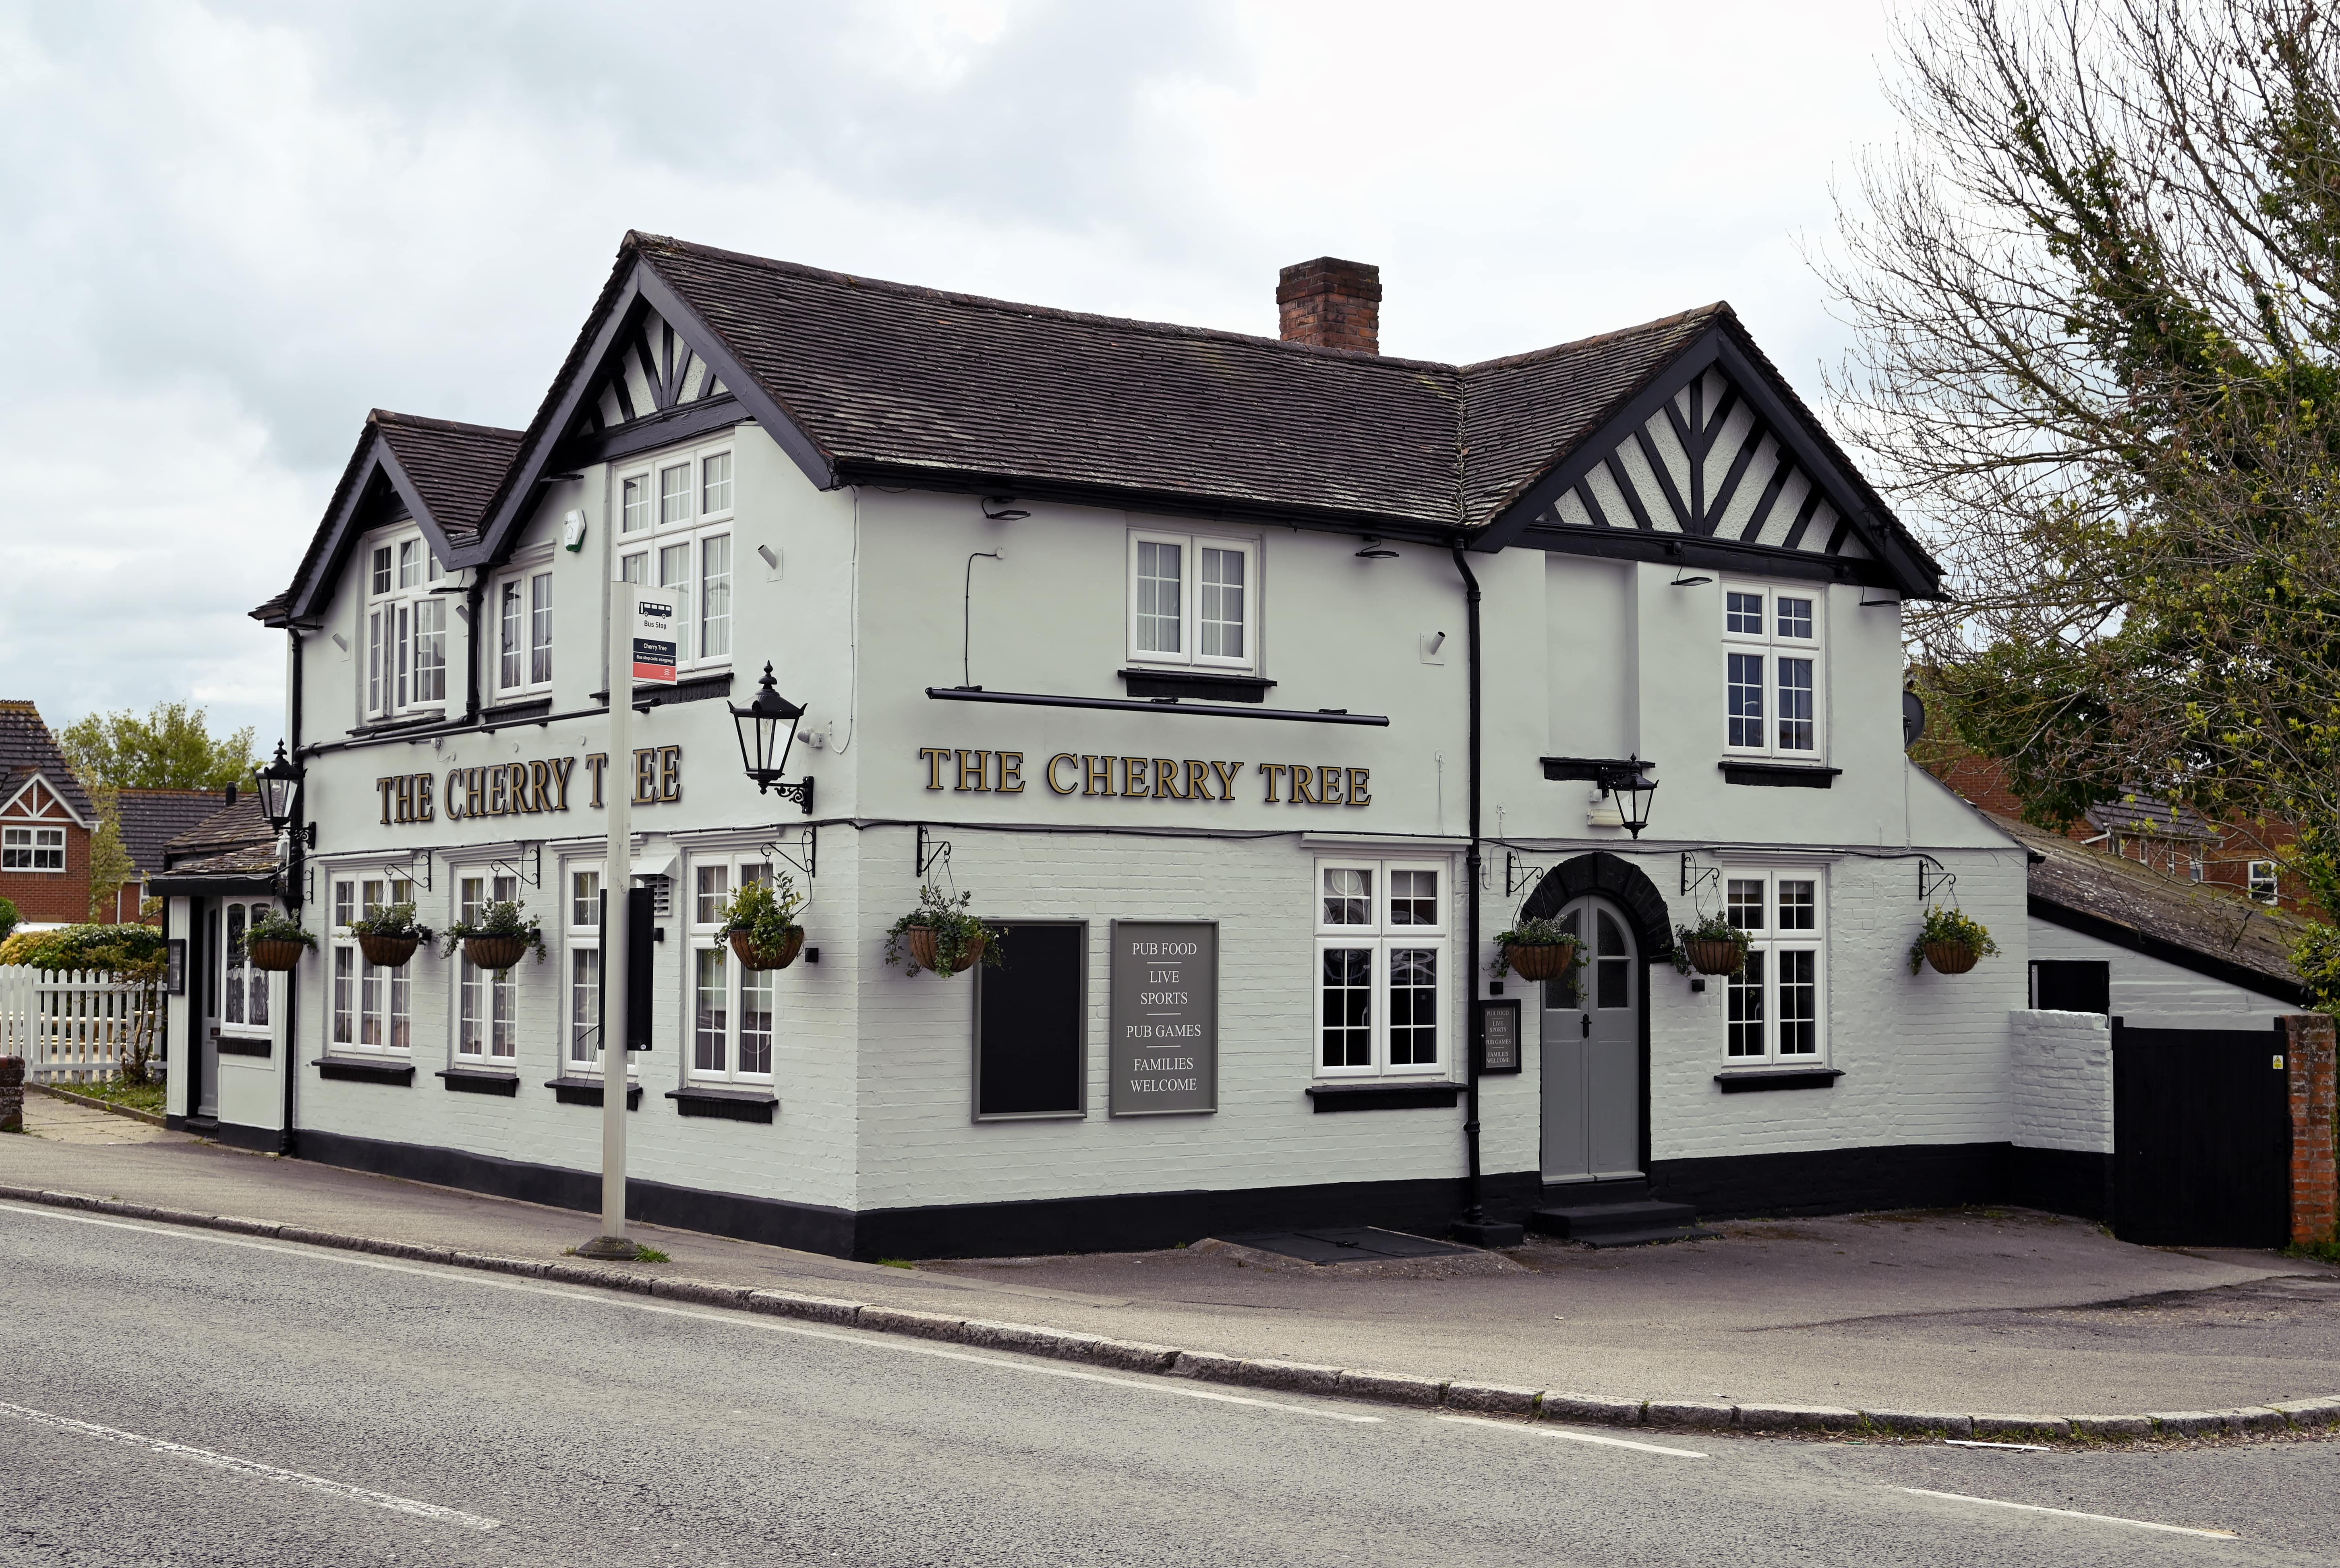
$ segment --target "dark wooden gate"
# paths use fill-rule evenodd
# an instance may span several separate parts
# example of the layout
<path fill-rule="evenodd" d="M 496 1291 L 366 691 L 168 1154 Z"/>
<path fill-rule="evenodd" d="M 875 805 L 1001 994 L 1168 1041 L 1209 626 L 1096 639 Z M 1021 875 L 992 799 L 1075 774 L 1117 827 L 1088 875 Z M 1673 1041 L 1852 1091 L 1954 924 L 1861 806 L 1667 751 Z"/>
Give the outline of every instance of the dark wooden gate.
<path fill-rule="evenodd" d="M 2281 1247 L 2289 1241 L 2290 1122 L 2287 1076 L 2281 1064 L 2286 1037 L 2278 1030 L 2127 1028 L 2117 1017 L 2113 1022 L 2115 1126 L 2115 1235 L 2124 1241 L 2143 1245 Z"/>

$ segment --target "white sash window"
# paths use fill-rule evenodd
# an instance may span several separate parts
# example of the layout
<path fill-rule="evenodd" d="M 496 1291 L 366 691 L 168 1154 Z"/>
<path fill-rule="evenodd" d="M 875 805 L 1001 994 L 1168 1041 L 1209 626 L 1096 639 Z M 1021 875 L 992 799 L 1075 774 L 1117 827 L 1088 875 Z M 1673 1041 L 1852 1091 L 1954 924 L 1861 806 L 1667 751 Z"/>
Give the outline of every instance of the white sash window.
<path fill-rule="evenodd" d="M 692 1007 L 690 1075 L 695 1081 L 766 1084 L 772 1082 L 776 1019 L 776 972 L 745 970 L 719 931 L 720 909 L 738 886 L 769 878 L 771 867 L 759 859 L 735 861 L 696 862 L 692 868 L 690 924 Z"/>
<path fill-rule="evenodd" d="M 1316 1073 L 1326 1077 L 1444 1074 L 1447 1062 L 1449 951 L 1444 868 L 1434 863 L 1361 860 L 1316 863 L 1315 930 Z"/>
<path fill-rule="evenodd" d="M 447 598 L 432 591 L 446 573 L 419 531 L 373 543 L 367 548 L 364 685 L 364 710 L 369 718 L 388 719 L 424 710 L 442 710 L 446 701 L 449 642 Z"/>
<path fill-rule="evenodd" d="M 1129 657 L 1132 662 L 1248 671 L 1256 669 L 1259 608 L 1258 545 L 1253 541 L 1205 536 L 1145 531 L 1129 535 Z"/>
<path fill-rule="evenodd" d="M 1723 584 L 1725 701 L 1724 748 L 1726 754 L 1819 762 L 1827 754 L 1821 650 L 1824 600 L 1819 589 L 1727 581 Z"/>
<path fill-rule="evenodd" d="M 729 668 L 734 642 L 735 558 L 733 452 L 728 445 L 655 459 L 645 470 L 620 478 L 619 576 L 624 581 L 669 590 L 678 603 L 677 671 Z"/>
<path fill-rule="evenodd" d="M 1725 909 L 1730 923 L 1748 934 L 1749 950 L 1742 972 L 1726 979 L 1726 1057 L 1732 1067 L 1822 1063 L 1826 1056 L 1826 933 L 1823 876 L 1816 869 L 1762 869 L 1730 868 L 1724 870 Z"/>
<path fill-rule="evenodd" d="M 485 970 L 462 956 L 459 968 L 456 1057 L 475 1064 L 511 1066 L 517 1058 L 517 966 L 500 971 Z M 458 914 L 462 920 L 476 921 L 483 916 L 488 901 L 510 902 L 518 898 L 518 879 L 511 876 L 466 875 L 458 878 Z"/>
<path fill-rule="evenodd" d="M 393 969 L 367 962 L 350 927 L 352 919 L 372 918 L 388 904 L 411 901 L 411 884 L 404 878 L 335 878 L 332 883 L 331 1043 L 334 1050 L 410 1051 L 411 1045 L 411 963 Z"/>

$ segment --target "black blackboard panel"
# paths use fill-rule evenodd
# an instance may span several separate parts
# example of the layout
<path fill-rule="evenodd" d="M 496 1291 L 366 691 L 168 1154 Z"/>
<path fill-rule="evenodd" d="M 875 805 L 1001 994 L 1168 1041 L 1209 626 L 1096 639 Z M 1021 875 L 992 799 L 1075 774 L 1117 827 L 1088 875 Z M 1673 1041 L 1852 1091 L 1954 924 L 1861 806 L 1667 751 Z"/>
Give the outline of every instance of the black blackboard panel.
<path fill-rule="evenodd" d="M 1086 926 L 1079 923 L 1014 923 L 1006 926 L 1002 966 L 977 968 L 977 1116 L 981 1116 L 1077 1115 L 1084 1111 Z"/>

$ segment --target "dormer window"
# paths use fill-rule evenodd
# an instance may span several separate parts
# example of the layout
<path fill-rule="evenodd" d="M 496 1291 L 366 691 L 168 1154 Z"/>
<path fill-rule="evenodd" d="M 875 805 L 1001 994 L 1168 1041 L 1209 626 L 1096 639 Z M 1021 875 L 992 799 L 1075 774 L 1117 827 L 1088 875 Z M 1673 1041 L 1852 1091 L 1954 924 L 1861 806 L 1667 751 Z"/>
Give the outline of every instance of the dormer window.
<path fill-rule="evenodd" d="M 431 590 L 445 576 L 444 569 L 419 532 L 375 543 L 369 548 L 365 619 L 365 712 L 377 720 L 443 707 L 446 698 L 448 600 Z"/>

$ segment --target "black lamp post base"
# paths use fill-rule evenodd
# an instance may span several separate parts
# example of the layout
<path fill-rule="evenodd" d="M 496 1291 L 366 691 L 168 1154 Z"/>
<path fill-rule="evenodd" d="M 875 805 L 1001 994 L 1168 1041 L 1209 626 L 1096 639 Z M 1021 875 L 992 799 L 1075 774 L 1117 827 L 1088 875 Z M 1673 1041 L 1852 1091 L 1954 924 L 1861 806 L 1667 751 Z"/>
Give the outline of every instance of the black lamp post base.
<path fill-rule="evenodd" d="M 1519 1223 L 1468 1219 L 1456 1221 L 1451 1228 L 1454 1239 L 1466 1245 L 1491 1249 L 1507 1249 L 1523 1245 L 1525 1237 L 1523 1226 Z"/>
<path fill-rule="evenodd" d="M 636 1244 L 626 1238 L 602 1236 L 580 1245 L 574 1250 L 577 1256 L 603 1260 L 633 1261 L 639 1259 L 640 1250 Z"/>

